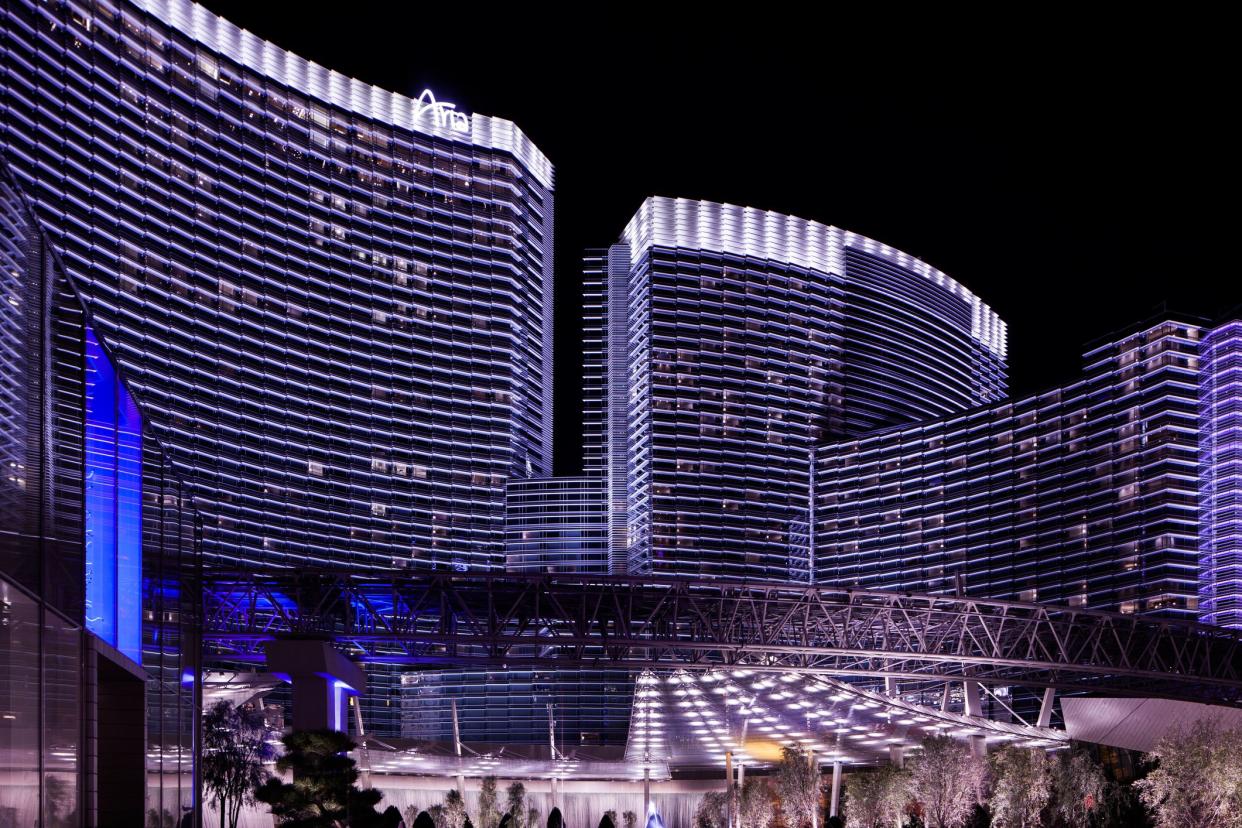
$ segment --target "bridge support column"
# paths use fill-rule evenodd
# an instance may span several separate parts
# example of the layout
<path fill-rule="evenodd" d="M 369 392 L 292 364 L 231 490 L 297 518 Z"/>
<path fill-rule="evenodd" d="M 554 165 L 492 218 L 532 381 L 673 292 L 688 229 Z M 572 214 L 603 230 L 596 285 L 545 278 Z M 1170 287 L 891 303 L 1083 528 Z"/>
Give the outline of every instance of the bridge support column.
<path fill-rule="evenodd" d="M 904 765 L 904 748 L 899 745 L 890 745 L 890 762 L 896 767 L 901 769 Z M 900 695 L 896 677 L 885 677 L 885 695 L 891 698 L 896 698 Z"/>
<path fill-rule="evenodd" d="M 833 770 L 829 816 L 834 817 L 839 816 L 840 797 L 842 777 L 842 763 L 839 761 L 834 761 L 833 766 Z"/>
<path fill-rule="evenodd" d="M 978 682 L 967 680 L 964 683 L 964 691 L 965 711 L 968 716 L 983 717 L 980 688 Z M 980 759 L 986 758 L 986 745 L 984 736 L 979 735 L 968 736 L 973 756 Z"/>
<path fill-rule="evenodd" d="M 292 727 L 296 730 L 327 729 L 348 732 L 348 700 L 350 696 L 359 696 L 366 691 L 366 678 L 362 670 L 326 641 L 289 639 L 268 641 L 264 647 L 268 670 L 292 684 Z"/>
<path fill-rule="evenodd" d="M 1045 689 L 1043 695 L 1037 721 L 1038 727 L 1050 727 L 1052 716 L 1054 711 L 1055 693 L 1055 689 L 1051 687 Z"/>

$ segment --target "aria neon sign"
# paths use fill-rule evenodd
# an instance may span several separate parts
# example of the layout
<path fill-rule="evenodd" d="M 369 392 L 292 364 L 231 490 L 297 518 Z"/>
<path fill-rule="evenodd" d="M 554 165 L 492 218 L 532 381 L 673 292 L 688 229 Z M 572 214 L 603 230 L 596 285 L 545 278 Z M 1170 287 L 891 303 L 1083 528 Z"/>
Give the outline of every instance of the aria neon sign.
<path fill-rule="evenodd" d="M 430 89 L 425 89 L 415 102 L 414 116 L 417 120 L 425 114 L 429 114 L 436 127 L 443 128 L 448 128 L 455 132 L 470 132 L 470 119 L 468 115 L 457 110 L 455 104 L 436 100 L 435 96 Z"/>

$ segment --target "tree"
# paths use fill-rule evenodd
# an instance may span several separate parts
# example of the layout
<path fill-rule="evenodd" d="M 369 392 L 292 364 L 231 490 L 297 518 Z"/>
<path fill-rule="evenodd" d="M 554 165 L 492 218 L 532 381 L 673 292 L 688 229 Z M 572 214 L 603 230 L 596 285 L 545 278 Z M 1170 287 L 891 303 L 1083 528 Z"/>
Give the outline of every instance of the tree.
<path fill-rule="evenodd" d="M 146 828 L 176 828 L 176 818 L 168 809 L 163 809 L 157 810 L 153 808 L 147 810 L 146 823 Z"/>
<path fill-rule="evenodd" d="M 845 781 L 848 806 L 845 823 L 848 828 L 888 828 L 900 824 L 905 807 L 909 800 L 910 779 L 908 773 L 892 765 L 886 765 L 872 772 L 850 774 Z"/>
<path fill-rule="evenodd" d="M 400 813 L 392 806 L 382 814 L 374 810 L 383 794 L 375 789 L 360 790 L 356 784 L 359 774 L 354 761 L 346 753 L 357 745 L 345 734 L 332 730 L 293 731 L 282 739 L 286 751 L 275 764 L 280 773 L 292 773 L 294 782 L 288 783 L 279 778 L 269 778 L 255 793 L 255 799 L 268 805 L 280 828 L 396 828 L 400 820 Z"/>
<path fill-rule="evenodd" d="M 767 828 L 772 821 L 775 814 L 775 808 L 771 791 L 766 780 L 751 776 L 746 778 L 740 793 L 739 820 L 741 828 Z"/>
<path fill-rule="evenodd" d="M 466 801 L 462 797 L 462 792 L 453 787 L 445 795 L 445 802 L 441 807 L 441 817 L 445 823 L 445 828 L 466 828 Z M 434 813 L 431 818 L 436 818 Z"/>
<path fill-rule="evenodd" d="M 275 759 L 275 750 L 270 741 L 272 734 L 260 710 L 247 706 L 236 707 L 231 701 L 221 700 L 211 706 L 203 717 L 201 775 L 206 798 L 215 800 L 220 816 L 220 828 L 236 828 L 242 806 L 254 803 L 254 792 L 270 776 L 264 765 Z"/>
<path fill-rule="evenodd" d="M 993 823 L 998 828 L 1033 828 L 1040 824 L 1040 817 L 1051 796 L 1053 779 L 1053 762 L 1044 750 L 1009 746 L 991 756 L 992 788 L 989 800 Z"/>
<path fill-rule="evenodd" d="M 607 809 L 604 814 L 611 824 L 612 828 L 619 828 L 618 817 L 617 813 L 615 809 Z"/>
<path fill-rule="evenodd" d="M 726 818 L 728 806 L 728 793 L 717 791 L 711 791 L 704 795 L 695 813 L 694 823 L 697 828 L 724 828 L 727 824 Z"/>
<path fill-rule="evenodd" d="M 537 807 L 530 806 L 527 811 L 527 824 L 528 828 L 537 828 L 540 824 L 540 817 L 541 813 Z"/>
<path fill-rule="evenodd" d="M 1148 758 L 1159 763 L 1145 778 L 1134 783 L 1145 806 L 1152 811 L 1158 828 L 1234 828 L 1242 824 L 1242 732 L 1235 730 L 1220 730 L 1210 722 L 1198 721 L 1188 730 L 1178 730 L 1162 738 Z"/>
<path fill-rule="evenodd" d="M 1073 828 L 1086 825 L 1093 814 L 1102 812 L 1108 789 L 1108 781 L 1102 770 L 1089 754 L 1080 750 L 1059 753 L 1053 763 L 1052 778 L 1051 815 L 1057 825 Z"/>
<path fill-rule="evenodd" d="M 990 812 L 986 806 L 982 804 L 976 803 L 972 808 L 964 823 L 964 828 L 991 828 L 991 816 Z"/>
<path fill-rule="evenodd" d="M 778 764 L 775 775 L 783 816 L 788 827 L 795 828 L 810 823 L 819 808 L 820 790 L 820 778 L 818 767 L 812 763 L 810 755 L 798 747 L 785 747 L 782 751 L 782 758 Z"/>
<path fill-rule="evenodd" d="M 911 792 L 922 807 L 926 824 L 932 828 L 960 828 L 972 812 L 983 786 L 986 770 L 984 763 L 973 755 L 969 746 L 948 736 L 933 736 L 923 740 L 921 752 L 909 763 Z"/>
<path fill-rule="evenodd" d="M 510 828 L 528 828 L 528 812 L 526 806 L 526 791 L 523 783 L 515 781 L 506 789 L 507 805 L 507 812 L 510 816 Z"/>
<path fill-rule="evenodd" d="M 481 780 L 478 809 L 478 820 L 474 823 L 477 828 L 497 828 L 502 815 L 498 809 L 498 802 L 497 781 L 495 777 L 488 776 Z"/>
<path fill-rule="evenodd" d="M 1092 816 L 1091 824 L 1097 828 L 1154 828 L 1151 814 L 1140 800 L 1139 791 L 1135 785 L 1122 783 L 1110 779 L 1105 788 L 1103 805 Z"/>

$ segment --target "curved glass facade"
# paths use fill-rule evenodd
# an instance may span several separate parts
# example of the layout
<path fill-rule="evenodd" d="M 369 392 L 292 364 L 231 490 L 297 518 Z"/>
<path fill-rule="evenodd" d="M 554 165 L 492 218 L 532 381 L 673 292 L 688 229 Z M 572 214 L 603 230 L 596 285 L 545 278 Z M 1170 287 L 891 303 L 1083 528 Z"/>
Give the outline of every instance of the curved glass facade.
<path fill-rule="evenodd" d="M 588 448 L 588 460 L 607 458 L 613 480 L 624 463 L 628 489 L 626 544 L 629 571 L 710 575 L 779 580 L 810 580 L 814 571 L 812 526 L 808 518 L 812 447 L 828 439 L 958 411 L 1005 396 L 1005 324 L 972 293 L 923 262 L 856 234 L 797 218 L 730 205 L 652 197 L 642 205 L 608 256 L 587 256 L 587 298 L 597 297 L 609 310 L 587 307 L 587 322 L 621 316 L 623 325 L 587 324 L 598 354 L 587 353 L 588 388 L 623 388 L 627 406 L 587 404 L 588 435 L 608 442 L 608 448 Z M 628 254 L 628 285 L 604 276 L 615 253 Z M 610 420 L 626 416 L 627 452 L 615 453 Z"/>
<path fill-rule="evenodd" d="M 185 0 L 45 4 L 20 0 L 0 7 L 6 57 L 0 70 L 0 150 L 87 305 L 99 338 L 109 346 L 202 515 L 205 554 L 218 564 L 491 567 L 502 563 L 505 480 L 550 473 L 552 172 L 546 158 L 509 121 L 462 113 L 426 94 L 417 101 L 367 86 L 283 52 Z"/>
<path fill-rule="evenodd" d="M 511 481 L 506 488 L 506 568 L 516 572 L 536 572 L 609 573 L 609 539 L 607 534 L 603 481 L 597 476 L 539 478 Z"/>
<path fill-rule="evenodd" d="M 1239 490 L 1242 485 L 1242 322 L 1234 320 L 1215 329 L 1205 335 L 1201 348 L 1200 425 L 1201 476 L 1200 481 L 1200 620 L 1206 623 L 1242 629 L 1242 494 Z"/>

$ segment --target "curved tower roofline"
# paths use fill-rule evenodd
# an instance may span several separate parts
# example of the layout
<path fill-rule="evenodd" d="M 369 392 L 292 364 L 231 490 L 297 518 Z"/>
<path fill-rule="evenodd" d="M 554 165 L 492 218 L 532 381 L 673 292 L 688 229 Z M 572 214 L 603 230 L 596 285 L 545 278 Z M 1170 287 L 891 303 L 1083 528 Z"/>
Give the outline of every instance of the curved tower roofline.
<path fill-rule="evenodd" d="M 132 0 L 134 5 L 191 38 L 201 45 L 257 72 L 276 82 L 362 116 L 431 136 L 461 141 L 481 147 L 509 152 L 530 170 L 543 186 L 552 189 L 554 176 L 551 162 L 515 124 L 505 119 L 478 114 L 467 115 L 457 110 L 454 104 L 437 101 L 428 89 L 417 99 L 357 80 L 303 58 L 232 23 L 198 3 L 187 0 Z"/>
<path fill-rule="evenodd" d="M 1007 355 L 1007 325 L 987 304 L 956 280 L 918 258 L 857 233 L 799 217 L 744 206 L 700 200 L 652 196 L 645 199 L 622 233 L 622 240 L 630 244 L 632 261 L 636 263 L 645 247 L 654 246 L 707 250 L 781 262 L 812 270 L 841 274 L 846 273 L 843 261 L 845 248 L 862 250 L 922 276 L 971 306 L 972 335 L 993 353 L 1003 358 Z"/>

